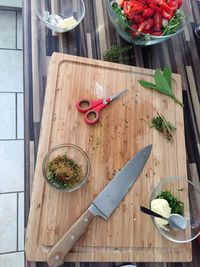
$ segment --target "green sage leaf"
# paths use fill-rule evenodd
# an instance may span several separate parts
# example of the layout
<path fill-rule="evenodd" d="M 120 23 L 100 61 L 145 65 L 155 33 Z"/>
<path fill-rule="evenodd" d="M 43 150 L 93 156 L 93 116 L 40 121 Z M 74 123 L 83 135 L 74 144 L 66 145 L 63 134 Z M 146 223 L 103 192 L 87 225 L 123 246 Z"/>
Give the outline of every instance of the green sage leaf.
<path fill-rule="evenodd" d="M 168 85 L 171 87 L 169 88 L 173 87 L 171 85 L 171 80 L 172 72 L 170 67 L 169 66 L 165 66 L 163 71 L 163 75 L 168 83 Z"/>
<path fill-rule="evenodd" d="M 139 83 L 144 87 L 152 89 L 158 90 L 157 86 L 155 84 L 148 82 L 144 80 L 138 80 Z"/>
<path fill-rule="evenodd" d="M 157 69 L 155 72 L 154 76 L 155 80 L 155 83 L 160 92 L 171 97 L 174 97 L 174 95 L 171 88 L 168 83 L 164 76 L 163 75 L 160 70 Z"/>
<path fill-rule="evenodd" d="M 184 105 L 177 99 L 172 90 L 171 85 L 171 71 L 170 67 L 165 67 L 164 71 L 163 69 L 163 75 L 161 71 L 157 69 L 154 74 L 154 76 L 155 84 L 148 82 L 144 80 L 138 80 L 138 81 L 143 87 L 153 89 L 159 91 L 159 92 L 168 96 L 181 106 L 183 107 Z"/>

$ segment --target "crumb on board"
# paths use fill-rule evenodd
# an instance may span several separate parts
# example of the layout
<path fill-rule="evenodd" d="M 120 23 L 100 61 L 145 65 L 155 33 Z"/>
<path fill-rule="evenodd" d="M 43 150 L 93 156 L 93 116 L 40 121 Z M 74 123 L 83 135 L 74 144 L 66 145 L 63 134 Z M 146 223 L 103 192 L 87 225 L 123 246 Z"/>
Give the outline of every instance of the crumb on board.
<path fill-rule="evenodd" d="M 36 208 L 36 210 L 40 208 L 41 206 L 41 204 L 39 203 Z"/>

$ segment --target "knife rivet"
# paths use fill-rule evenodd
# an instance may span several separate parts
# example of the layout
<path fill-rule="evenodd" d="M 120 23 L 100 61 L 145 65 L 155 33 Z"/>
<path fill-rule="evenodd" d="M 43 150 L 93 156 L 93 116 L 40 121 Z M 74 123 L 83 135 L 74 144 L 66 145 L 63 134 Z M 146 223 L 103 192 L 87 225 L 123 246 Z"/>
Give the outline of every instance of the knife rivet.
<path fill-rule="evenodd" d="M 84 221 L 85 222 L 87 223 L 88 222 L 88 218 L 85 218 Z"/>
<path fill-rule="evenodd" d="M 72 240 L 76 239 L 75 238 L 75 235 L 73 235 L 69 238 Z"/>
<path fill-rule="evenodd" d="M 57 260 L 61 259 L 60 258 L 60 256 L 59 255 L 55 255 L 54 259 Z"/>

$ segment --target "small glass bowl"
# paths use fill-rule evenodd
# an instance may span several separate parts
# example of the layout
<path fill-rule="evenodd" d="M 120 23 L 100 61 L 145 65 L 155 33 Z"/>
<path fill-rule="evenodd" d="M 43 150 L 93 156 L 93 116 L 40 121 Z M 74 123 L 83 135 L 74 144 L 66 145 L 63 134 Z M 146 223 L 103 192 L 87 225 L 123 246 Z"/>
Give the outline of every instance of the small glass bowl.
<path fill-rule="evenodd" d="M 170 224 L 166 225 L 164 229 L 160 227 L 157 223 L 154 217 L 152 217 L 153 222 L 156 227 L 160 233 L 162 235 L 169 240 L 178 243 L 186 243 L 191 241 L 200 235 L 200 187 L 194 184 L 190 181 L 182 177 L 169 177 L 164 179 L 157 185 L 152 194 L 150 198 L 150 203 L 149 205 L 151 209 L 151 201 L 156 198 L 163 191 L 169 191 L 176 199 L 184 203 L 184 216 L 187 222 L 187 226 L 186 230 L 176 230 L 172 229 L 169 225 Z"/>
<path fill-rule="evenodd" d="M 115 0 L 106 0 L 107 6 L 107 10 L 110 17 L 112 23 L 119 35 L 125 40 L 130 43 L 142 46 L 146 46 L 155 44 L 163 42 L 172 37 L 177 35 L 179 33 L 184 30 L 184 29 L 188 24 L 191 20 L 192 16 L 191 5 L 190 0 L 184 0 L 180 9 L 181 11 L 184 15 L 184 19 L 181 24 L 178 30 L 174 34 L 159 36 L 155 36 L 148 34 L 143 33 L 139 31 L 133 29 L 124 22 L 124 21 L 120 20 L 112 9 L 112 3 L 117 2 L 119 1 Z M 129 33 L 134 32 L 138 35 L 134 37 Z"/>
<path fill-rule="evenodd" d="M 79 147 L 75 145 L 71 144 L 62 144 L 64 145 L 59 145 L 51 149 L 46 155 L 43 160 L 42 165 L 42 170 L 43 176 L 47 183 L 54 188 L 60 191 L 69 192 L 71 192 L 79 188 L 85 183 L 89 176 L 90 172 L 90 161 L 86 153 Z M 61 188 L 55 184 L 51 183 L 48 177 L 48 165 L 53 159 L 59 155 L 64 155 L 66 154 L 68 158 L 75 161 L 79 166 L 81 166 L 83 174 L 83 177 L 80 182 L 79 182 L 72 187 Z"/>
<path fill-rule="evenodd" d="M 45 0 L 47 1 L 41 0 L 34 0 L 34 9 L 37 15 L 42 22 L 49 28 L 55 32 L 62 33 L 62 32 L 66 32 L 75 28 L 82 20 L 85 14 L 85 5 L 83 0 Z M 71 17 L 73 17 L 76 21 L 73 20 L 70 24 L 61 26 L 57 26 L 60 19 L 67 19 Z"/>

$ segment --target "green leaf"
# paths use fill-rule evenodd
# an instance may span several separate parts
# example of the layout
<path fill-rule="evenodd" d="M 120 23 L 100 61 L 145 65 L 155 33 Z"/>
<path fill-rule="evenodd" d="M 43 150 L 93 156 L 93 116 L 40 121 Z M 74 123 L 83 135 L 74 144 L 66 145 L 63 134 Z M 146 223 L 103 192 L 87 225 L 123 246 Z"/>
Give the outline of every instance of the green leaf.
<path fill-rule="evenodd" d="M 174 95 L 171 88 L 168 83 L 164 76 L 162 75 L 161 71 L 157 69 L 155 72 L 154 76 L 155 80 L 155 83 L 160 92 L 171 97 L 174 97 Z"/>
<path fill-rule="evenodd" d="M 184 107 L 183 103 L 181 102 L 174 96 L 175 97 L 172 97 L 176 103 L 177 103 L 181 106 Z"/>
<path fill-rule="evenodd" d="M 162 36 L 163 35 L 168 35 L 176 33 L 185 17 L 179 10 L 177 10 L 175 15 L 171 18 L 171 21 L 170 19 L 168 23 L 164 28 Z"/>
<path fill-rule="evenodd" d="M 169 67 L 165 67 L 165 72 L 164 71 L 163 69 L 163 75 L 160 70 L 157 69 L 155 72 L 154 76 L 155 84 L 142 80 L 138 80 L 138 81 L 142 86 L 146 88 L 150 88 L 158 91 L 161 93 L 166 95 L 170 97 L 177 103 L 183 107 L 184 105 L 178 100 L 174 94 L 170 85 L 169 86 L 169 82 L 171 85 L 171 70 Z M 164 77 L 164 72 L 165 74 L 165 76 Z"/>
<path fill-rule="evenodd" d="M 168 83 L 168 84 L 170 87 L 171 89 L 171 78 L 172 72 L 170 67 L 169 66 L 165 66 L 163 71 L 163 75 Z"/>
<path fill-rule="evenodd" d="M 144 87 L 153 89 L 158 90 L 157 86 L 155 84 L 148 82 L 144 80 L 138 80 L 139 83 Z"/>

